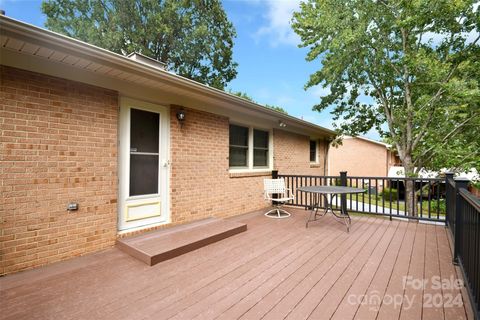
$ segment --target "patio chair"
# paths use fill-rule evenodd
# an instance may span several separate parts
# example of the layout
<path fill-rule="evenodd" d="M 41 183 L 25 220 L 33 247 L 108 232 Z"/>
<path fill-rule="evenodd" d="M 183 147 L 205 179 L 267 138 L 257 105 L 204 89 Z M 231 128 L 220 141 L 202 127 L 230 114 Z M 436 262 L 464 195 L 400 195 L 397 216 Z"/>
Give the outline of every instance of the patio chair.
<path fill-rule="evenodd" d="M 292 214 L 281 208 L 285 203 L 294 199 L 294 197 L 290 189 L 286 188 L 284 178 L 279 179 L 264 179 L 264 195 L 265 199 L 273 204 L 275 208 L 265 213 L 265 216 L 272 218 L 287 218 Z"/>

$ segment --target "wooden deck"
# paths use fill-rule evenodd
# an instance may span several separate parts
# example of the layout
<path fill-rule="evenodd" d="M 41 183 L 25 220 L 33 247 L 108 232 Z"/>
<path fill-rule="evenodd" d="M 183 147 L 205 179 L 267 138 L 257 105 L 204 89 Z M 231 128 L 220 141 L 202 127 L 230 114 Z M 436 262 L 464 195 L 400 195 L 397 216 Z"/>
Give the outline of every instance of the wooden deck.
<path fill-rule="evenodd" d="M 450 246 L 445 227 L 362 216 L 354 216 L 350 233 L 329 214 L 305 229 L 306 211 L 292 209 L 292 218 L 276 220 L 267 218 L 260 213 L 251 214 L 235 219 L 248 223 L 248 231 L 150 267 L 116 248 L 38 269 L 0 278 L 0 319 L 257 319 L 474 319 L 464 289 L 451 283 L 460 275 L 452 263 Z M 419 285 L 424 278 L 427 282 L 424 286 Z M 443 286 L 438 285 L 443 279 Z"/>

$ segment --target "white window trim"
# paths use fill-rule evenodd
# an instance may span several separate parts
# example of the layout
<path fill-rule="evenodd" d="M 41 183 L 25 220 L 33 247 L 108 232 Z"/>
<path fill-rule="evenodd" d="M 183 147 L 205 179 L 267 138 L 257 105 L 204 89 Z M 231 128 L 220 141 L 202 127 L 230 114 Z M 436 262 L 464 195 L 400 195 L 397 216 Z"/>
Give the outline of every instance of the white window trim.
<path fill-rule="evenodd" d="M 234 122 L 230 122 L 230 124 L 234 125 L 248 128 L 248 136 L 247 167 L 229 167 L 229 173 L 252 173 L 269 172 L 273 170 L 273 159 L 274 161 L 273 152 L 273 129 L 269 128 L 247 125 L 243 123 Z M 269 140 L 268 147 L 268 167 L 253 167 L 253 144 L 254 130 L 268 131 Z"/>

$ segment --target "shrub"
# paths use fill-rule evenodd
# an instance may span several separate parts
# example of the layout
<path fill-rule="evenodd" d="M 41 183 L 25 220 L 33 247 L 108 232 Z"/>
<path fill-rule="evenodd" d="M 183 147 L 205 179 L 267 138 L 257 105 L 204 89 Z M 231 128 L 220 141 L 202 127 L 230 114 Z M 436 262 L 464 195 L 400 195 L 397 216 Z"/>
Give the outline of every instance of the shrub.
<path fill-rule="evenodd" d="M 430 204 L 430 207 L 432 214 L 437 212 L 437 207 L 438 209 L 440 214 L 445 214 L 446 212 L 446 200 L 444 199 L 439 199 L 438 201 L 435 199 L 433 199 Z M 428 204 L 426 204 L 427 206 L 428 209 Z"/>
<path fill-rule="evenodd" d="M 381 191 L 381 196 L 387 201 L 397 201 L 398 197 L 398 193 L 397 189 L 391 188 L 384 188 L 382 192 Z"/>

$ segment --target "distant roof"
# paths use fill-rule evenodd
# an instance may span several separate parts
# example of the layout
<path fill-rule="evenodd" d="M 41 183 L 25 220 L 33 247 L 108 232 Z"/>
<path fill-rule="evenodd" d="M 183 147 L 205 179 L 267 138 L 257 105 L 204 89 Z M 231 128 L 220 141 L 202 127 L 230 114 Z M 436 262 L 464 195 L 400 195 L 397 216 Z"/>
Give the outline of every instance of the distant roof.
<path fill-rule="evenodd" d="M 376 144 L 384 146 L 387 148 L 390 148 L 391 146 L 392 145 L 388 144 L 378 141 L 361 136 L 344 136 L 343 139 L 358 139 L 362 140 Z"/>
<path fill-rule="evenodd" d="M 459 172 L 455 174 L 455 178 L 458 178 L 472 180 L 476 180 L 480 179 L 478 171 L 474 167 L 467 172 Z M 439 175 L 449 171 L 445 168 L 438 171 L 434 171 L 428 170 L 422 168 L 418 172 L 418 176 L 421 178 L 437 178 Z M 404 178 L 405 176 L 404 167 L 400 166 L 393 166 L 389 168 L 388 177 L 395 178 Z M 419 168 L 414 168 L 416 172 Z"/>

